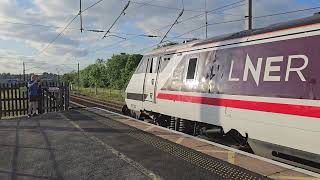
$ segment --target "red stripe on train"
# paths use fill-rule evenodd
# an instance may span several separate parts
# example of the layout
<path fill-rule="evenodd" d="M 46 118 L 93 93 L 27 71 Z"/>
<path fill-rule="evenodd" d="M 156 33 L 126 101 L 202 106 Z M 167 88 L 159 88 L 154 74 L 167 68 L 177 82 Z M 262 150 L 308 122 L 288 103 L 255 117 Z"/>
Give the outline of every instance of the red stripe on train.
<path fill-rule="evenodd" d="M 312 106 L 301 105 L 285 104 L 278 103 L 262 102 L 251 101 L 241 100 L 228 99 L 218 98 L 200 97 L 194 96 L 179 95 L 171 94 L 166 94 L 160 93 L 156 98 L 167 100 L 171 100 L 183 102 L 188 102 L 192 103 L 219 106 L 235 108 L 242 109 L 260 111 L 264 112 L 268 112 L 293 115 L 320 118 L 320 107 Z"/>

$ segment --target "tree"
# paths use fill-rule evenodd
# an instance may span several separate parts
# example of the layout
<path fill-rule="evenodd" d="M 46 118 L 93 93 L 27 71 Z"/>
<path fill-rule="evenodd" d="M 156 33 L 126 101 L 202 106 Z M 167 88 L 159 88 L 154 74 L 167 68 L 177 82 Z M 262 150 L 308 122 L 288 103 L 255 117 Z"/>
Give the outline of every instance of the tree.
<path fill-rule="evenodd" d="M 110 87 L 116 89 L 122 89 L 123 87 L 123 82 L 122 75 L 124 72 L 125 66 L 127 62 L 129 55 L 128 55 L 124 53 L 120 53 L 122 54 L 112 56 L 111 59 L 107 60 L 106 65 L 107 70 L 108 74 L 108 78 L 110 83 Z"/>
<path fill-rule="evenodd" d="M 77 73 L 75 71 L 71 71 L 73 72 L 67 73 L 63 75 L 62 75 L 61 79 L 62 77 L 62 81 L 67 82 L 74 84 L 78 83 L 77 82 Z"/>
<path fill-rule="evenodd" d="M 124 81 L 122 85 L 124 86 L 121 88 L 125 88 L 129 82 L 133 74 L 141 60 L 143 56 L 139 54 L 132 54 L 134 55 L 130 55 L 127 61 L 124 72 L 122 75 L 122 78 Z"/>
<path fill-rule="evenodd" d="M 88 66 L 80 71 L 80 78 L 81 86 L 86 87 L 101 87 L 106 87 L 116 89 L 124 89 L 128 83 L 131 77 L 143 56 L 139 54 L 128 55 L 130 54 L 122 53 L 121 54 L 113 55 L 110 59 L 106 60 L 101 59 L 97 59 L 95 63 Z M 70 72 L 72 73 L 67 73 L 63 75 L 63 79 L 72 82 L 77 82 L 77 72 Z"/>

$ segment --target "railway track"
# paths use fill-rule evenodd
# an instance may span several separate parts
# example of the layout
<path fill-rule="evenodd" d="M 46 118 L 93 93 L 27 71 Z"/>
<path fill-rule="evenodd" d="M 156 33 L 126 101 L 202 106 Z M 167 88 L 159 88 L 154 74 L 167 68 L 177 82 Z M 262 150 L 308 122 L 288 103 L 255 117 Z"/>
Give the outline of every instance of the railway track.
<path fill-rule="evenodd" d="M 120 113 L 122 114 L 122 108 L 125 104 L 125 103 L 113 101 L 104 101 L 94 98 L 81 95 L 70 95 L 70 101 L 79 104 L 89 107 L 95 106 L 96 107 L 102 108 L 113 112 Z"/>
<path fill-rule="evenodd" d="M 125 104 L 126 103 L 111 101 L 104 101 L 94 98 L 81 95 L 70 95 L 70 98 L 71 102 L 75 102 L 75 103 L 83 105 L 87 107 L 97 107 L 117 113 L 122 114 L 124 114 L 123 113 L 122 109 Z M 241 150 L 247 152 L 252 153 L 252 150 L 245 147 L 236 146 L 234 140 L 229 136 L 224 136 L 212 138 L 208 137 L 204 135 L 197 135 L 197 137 L 204 139 L 227 146 Z M 154 124 L 151 119 L 145 119 L 143 120 L 149 123 Z"/>

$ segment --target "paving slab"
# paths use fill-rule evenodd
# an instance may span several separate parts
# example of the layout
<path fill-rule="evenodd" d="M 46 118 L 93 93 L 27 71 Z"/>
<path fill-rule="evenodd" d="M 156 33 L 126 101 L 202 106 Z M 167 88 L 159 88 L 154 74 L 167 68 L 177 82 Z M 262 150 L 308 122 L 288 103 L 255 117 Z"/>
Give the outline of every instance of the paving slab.
<path fill-rule="evenodd" d="M 70 179 L 74 180 L 85 179 L 151 179 L 124 160 L 120 158 L 111 151 L 100 144 L 87 137 L 68 120 L 59 113 L 50 113 L 29 119 L 25 118 L 20 118 L 0 121 L 0 180 L 25 180 L 42 179 L 65 180 Z"/>

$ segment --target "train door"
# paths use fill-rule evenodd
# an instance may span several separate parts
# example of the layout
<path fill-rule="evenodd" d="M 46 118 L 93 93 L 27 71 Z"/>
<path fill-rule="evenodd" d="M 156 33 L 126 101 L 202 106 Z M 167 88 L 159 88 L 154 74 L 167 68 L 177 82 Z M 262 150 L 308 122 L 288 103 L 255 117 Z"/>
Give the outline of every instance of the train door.
<path fill-rule="evenodd" d="M 146 94 L 146 98 L 143 105 L 145 110 L 152 110 L 154 103 L 155 103 L 156 89 L 157 74 L 159 63 L 159 59 L 161 58 L 155 57 L 151 57 L 149 58 L 148 59 L 148 65 L 145 77 L 144 88 L 144 94 Z"/>

